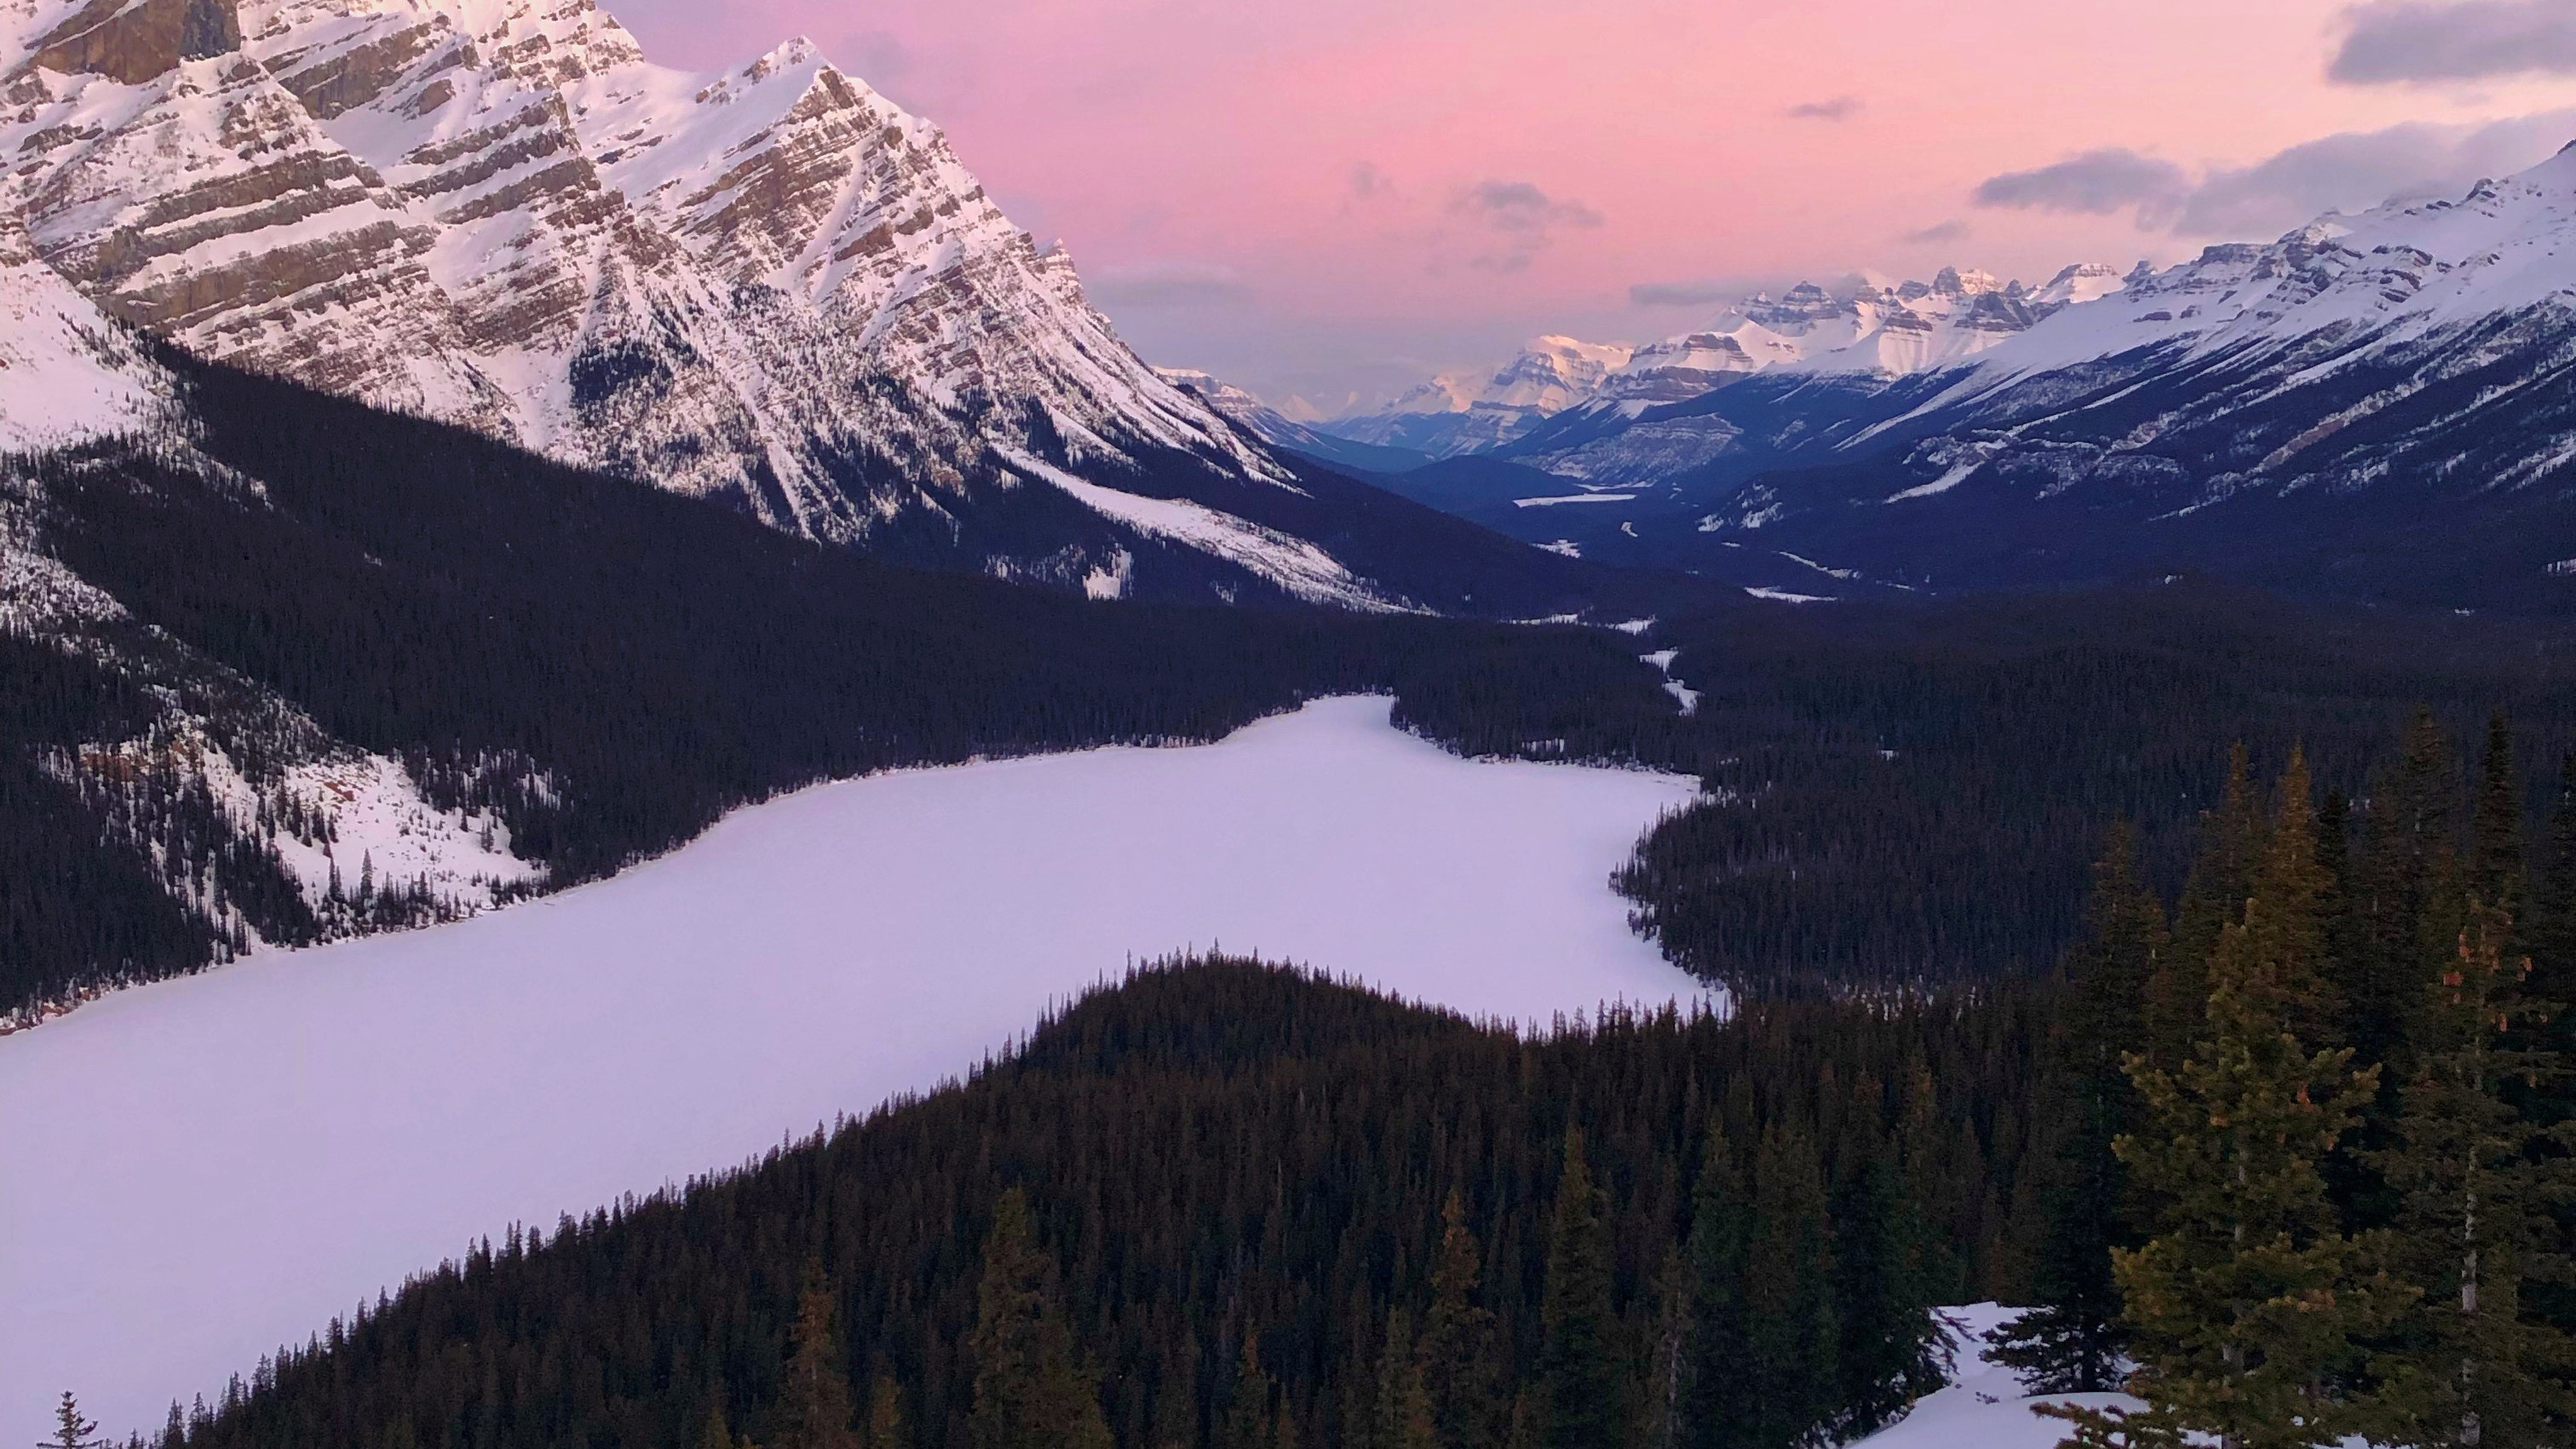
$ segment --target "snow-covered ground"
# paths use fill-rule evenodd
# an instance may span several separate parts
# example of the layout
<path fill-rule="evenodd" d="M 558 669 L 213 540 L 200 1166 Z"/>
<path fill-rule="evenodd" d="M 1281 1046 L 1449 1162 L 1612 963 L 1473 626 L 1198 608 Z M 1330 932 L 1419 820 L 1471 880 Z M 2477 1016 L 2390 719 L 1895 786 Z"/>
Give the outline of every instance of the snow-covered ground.
<path fill-rule="evenodd" d="M 451 926 L 251 959 L 211 974 L 118 993 L 42 1028 L 0 1041 L 0 1442 L 34 1442 L 54 1395 L 72 1388 L 114 1434 L 156 1426 L 171 1399 L 218 1391 L 228 1375 L 481 1236 L 732 1164 L 832 1117 L 937 1084 L 1029 1028 L 1043 1010 L 1140 958 L 1196 946 L 1300 959 L 1471 1012 L 1537 1020 L 1613 998 L 1661 1002 L 1695 989 L 1630 932 L 1606 878 L 1657 814 L 1689 800 L 1694 783 L 1640 772 L 1464 761 L 1387 727 L 1387 701 L 1344 698 L 1261 723 L 1209 748 L 1101 751 L 888 775 L 818 788 L 734 815 L 686 849 L 613 880 Z"/>
<path fill-rule="evenodd" d="M 2015 1310 L 1987 1303 L 1940 1310 L 1948 1329 L 1955 1364 L 1951 1385 L 1920 1400 L 1906 1418 L 1861 1442 L 1856 1449 L 2054 1449 L 2069 1433 L 2071 1425 L 2032 1412 L 2034 1403 L 2009 1369 L 1986 1360 L 1982 1336 L 2012 1316 Z M 2054 1395 L 2044 1401 L 2089 1406 L 2136 1405 L 2137 1401 L 2115 1394 Z"/>

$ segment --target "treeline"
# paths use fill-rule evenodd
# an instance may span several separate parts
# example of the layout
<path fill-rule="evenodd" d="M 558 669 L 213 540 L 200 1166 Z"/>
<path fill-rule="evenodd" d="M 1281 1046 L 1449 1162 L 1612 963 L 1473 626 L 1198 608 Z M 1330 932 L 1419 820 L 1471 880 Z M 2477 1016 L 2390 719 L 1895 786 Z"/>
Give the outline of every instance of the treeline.
<path fill-rule="evenodd" d="M 2241 589 L 2191 579 L 2081 593 L 1774 609 L 1668 625 L 1656 642 L 1680 648 L 1675 673 L 1703 695 L 1713 798 L 1650 834 L 1620 881 L 1644 926 L 1680 965 L 1755 992 L 1809 992 L 1875 984 L 1920 984 L 2051 970 L 2078 935 L 2087 863 L 2106 820 L 2133 821 L 2146 875 L 2170 899 L 2189 870 L 2199 816 L 2222 803 L 2227 765 L 2211 741 L 2242 740 L 2267 776 L 2301 746 L 2317 780 L 2357 797 L 2415 709 L 2428 704 L 2452 740 L 2474 738 L 2492 709 L 2509 711 L 2525 758 L 2557 760 L 2576 743 L 2576 633 L 2557 623 L 2399 614 L 2357 606 L 2296 603 Z M 2437 765 L 2445 780 L 2466 780 L 2469 756 L 2454 748 Z M 2521 803 L 2536 822 L 2550 792 L 2534 783 Z"/>
<path fill-rule="evenodd" d="M 750 1170 L 474 1249 L 171 1420 L 167 1449 L 330 1443 L 352 1449 L 621 1445 L 986 1449 L 1037 1444 L 1233 1449 L 1328 1443 L 1382 1449 L 1782 1449 L 1867 1430 L 1938 1378 L 1931 1304 L 2021 1290 L 2040 1204 L 2025 1188 L 2050 1005 L 2034 987 L 1905 1004 L 1756 1006 L 1735 1019 L 1613 1011 L 1530 1038 L 1409 1007 L 1290 970 L 1217 961 L 1147 970 L 1081 1001 L 968 1081 L 773 1155 Z"/>
<path fill-rule="evenodd" d="M 2463 788 L 2438 725 L 2422 714 L 2358 804 L 2314 787 L 2305 759 L 2293 753 L 2267 800 L 2238 757 L 2177 907 L 2168 913 L 2123 834 L 2100 863 L 2048 1100 L 2060 1105 L 2053 1168 L 2034 1168 L 2049 1206 L 2034 1282 L 2043 1305 L 2013 1328 L 2011 1355 L 2045 1389 L 2109 1388 L 2131 1355 L 2144 1412 L 2074 1414 L 2085 1445 L 2179 1445 L 2194 1433 L 2251 1449 L 2333 1443 L 2352 1435 L 2390 1446 L 2576 1444 L 2576 1131 L 2576 759 L 2571 759 L 2544 849 L 2529 848 L 2511 730 L 2495 719 L 2472 787 Z"/>
<path fill-rule="evenodd" d="M 150 729 L 154 691 L 173 697 L 247 775 L 294 752 L 274 699 L 306 712 L 332 737 L 405 762 L 436 805 L 498 813 L 518 855 L 544 862 L 554 885 L 590 879 L 685 841 L 729 808 L 818 780 L 885 768 L 1098 744 L 1202 741 L 1326 692 L 1394 692 L 1399 722 L 1475 752 L 1666 760 L 1689 758 L 1696 744 L 1625 638 L 1592 632 L 1290 610 L 1100 604 L 969 575 L 909 570 L 789 538 L 711 504 L 555 465 L 453 428 L 375 412 L 281 382 L 179 361 L 194 399 L 189 433 L 11 462 L 31 483 L 43 540 L 76 574 L 115 597 L 133 617 L 79 622 L 65 638 L 0 650 L 0 786 L 14 803 L 0 823 L 0 1009 L 83 985 L 147 978 L 215 960 L 245 933 L 289 944 L 317 939 L 350 911 L 319 910 L 257 860 L 206 865 L 238 831 L 176 781 L 99 781 L 39 764 Z M 229 915 L 151 905 L 147 884 L 171 879 L 176 858 Z M 105 819 L 139 790 L 180 856 Z"/>

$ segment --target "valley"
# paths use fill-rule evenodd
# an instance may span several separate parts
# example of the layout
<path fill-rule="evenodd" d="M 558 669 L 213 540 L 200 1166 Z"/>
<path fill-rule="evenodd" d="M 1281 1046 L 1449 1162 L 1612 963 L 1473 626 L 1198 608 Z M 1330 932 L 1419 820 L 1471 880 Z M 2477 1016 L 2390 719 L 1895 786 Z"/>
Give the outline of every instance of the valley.
<path fill-rule="evenodd" d="M 41 1449 L 2556 1449 L 2576 1445 L 2576 154 L 2576 26 L 2561 0 L 2310 0 L 2160 13 L 1977 0 L 1929 25 L 1876 7 L 1354 5 L 598 0 L 0 0 L 0 1433 Z"/>

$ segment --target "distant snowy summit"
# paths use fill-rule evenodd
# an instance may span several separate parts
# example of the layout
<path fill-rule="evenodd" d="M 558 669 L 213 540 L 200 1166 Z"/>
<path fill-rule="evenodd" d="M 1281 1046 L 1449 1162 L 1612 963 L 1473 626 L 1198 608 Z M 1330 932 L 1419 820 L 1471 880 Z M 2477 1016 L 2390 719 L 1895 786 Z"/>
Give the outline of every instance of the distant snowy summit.
<path fill-rule="evenodd" d="M 1760 293 L 1731 307 L 1709 326 L 1636 349 L 1629 362 L 1599 390 L 1597 401 L 1662 403 L 1694 397 L 1743 375 L 1776 368 L 1891 378 L 1921 372 L 1976 356 L 2073 304 L 2121 291 L 2127 280 L 2117 268 L 2102 264 L 2069 265 L 2042 287 L 1999 281 L 1987 271 L 1944 268 L 1929 282 L 1890 283 L 1871 276 L 1852 277 L 1832 288 L 1804 282 L 1776 299 Z"/>
<path fill-rule="evenodd" d="M 1894 281 L 1863 274 L 1826 285 L 1803 282 L 1776 298 L 1759 292 L 1728 306 L 1703 327 L 1640 346 L 1543 335 L 1489 374 L 1442 374 L 1378 410 L 1305 425 L 1308 431 L 1441 457 L 1496 450 L 1523 440 L 1545 419 L 1578 409 L 1617 408 L 1632 416 L 1649 406 L 1688 400 L 1753 374 L 1777 368 L 1891 378 L 1932 370 L 1976 356 L 2072 304 L 2120 292 L 2132 276 L 2106 264 L 2069 265 L 2042 287 L 1999 281 L 1989 273 L 1945 268 L 1930 281 Z M 1266 430 L 1266 419 L 1248 424 L 1284 446 L 1299 446 Z"/>
<path fill-rule="evenodd" d="M 1597 344 L 1549 334 L 1532 340 L 1514 357 L 1490 373 L 1442 374 L 1410 389 L 1378 411 L 1314 423 L 1314 430 L 1376 447 L 1398 448 L 1437 457 L 1489 450 L 1522 435 L 1534 423 L 1592 397 L 1630 358 L 1633 350 L 1625 344 Z"/>

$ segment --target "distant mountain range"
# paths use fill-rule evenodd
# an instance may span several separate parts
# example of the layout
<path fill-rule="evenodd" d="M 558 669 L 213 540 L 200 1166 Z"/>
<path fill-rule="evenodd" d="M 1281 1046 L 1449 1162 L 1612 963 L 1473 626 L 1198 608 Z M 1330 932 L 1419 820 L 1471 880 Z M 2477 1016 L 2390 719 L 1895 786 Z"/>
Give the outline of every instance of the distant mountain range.
<path fill-rule="evenodd" d="M 654 66 L 617 21 L 585 0 L 18 0 L 0 20 L 0 360 L 82 353 L 84 384 L 15 363 L 0 408 L 0 438 L 69 437 L 128 414 L 151 380 L 111 382 L 114 320 L 217 360 L 276 374 L 378 407 L 460 423 L 559 460 L 718 500 L 787 531 L 892 557 L 1111 596 L 1288 598 L 1351 608 L 1483 612 L 1486 604 L 1443 589 L 1461 551 L 1502 572 L 1557 564 L 1282 458 L 1196 393 L 1158 376 L 1087 301 L 1070 259 L 1009 221 L 932 125 L 903 111 L 798 39 L 723 75 Z M 56 394 L 91 384 L 99 418 Z"/>
<path fill-rule="evenodd" d="M 1293 435 L 1256 411 L 1238 419 L 1281 446 L 1313 453 L 1305 439 L 1318 435 L 1407 450 L 1433 459 L 1522 447 L 1551 417 L 1617 407 L 1632 418 L 1649 406 L 1691 399 L 1747 375 L 1775 368 L 1897 377 L 1975 355 L 2070 304 L 2120 290 L 2123 275 L 2112 266 L 2069 266 L 2043 288 L 2000 282 L 1988 273 L 1945 268 L 1929 283 L 1854 275 L 1830 287 L 1804 282 L 1777 298 L 1757 293 L 1729 307 L 1704 327 L 1639 347 L 1552 335 L 1535 339 L 1490 375 L 1448 374 L 1426 381 L 1379 410 L 1299 426 Z M 1557 471 L 1580 477 L 1580 460 Z"/>
<path fill-rule="evenodd" d="M 2035 290 L 1950 271 L 1928 284 L 1799 289 L 1735 306 L 1706 329 L 1628 352 L 1569 404 L 1532 399 L 1503 426 L 1452 420 L 1431 466 L 1381 473 L 1378 481 L 1525 539 L 1591 559 L 1681 567 L 1804 598 L 1936 588 L 2051 586 L 2201 568 L 2264 585 L 2415 604 L 2561 612 L 2576 608 L 2576 147 L 2518 176 L 2483 182 L 2456 200 L 2399 203 L 2319 220 L 2266 244 L 2223 244 L 2168 270 L 2071 267 Z M 1391 413 L 1317 426 L 1342 435 L 1390 436 L 1420 425 Z M 1464 421 L 1505 406 L 1478 393 L 1439 418 Z M 1530 355 L 1565 356 L 1577 345 L 1546 339 Z"/>

